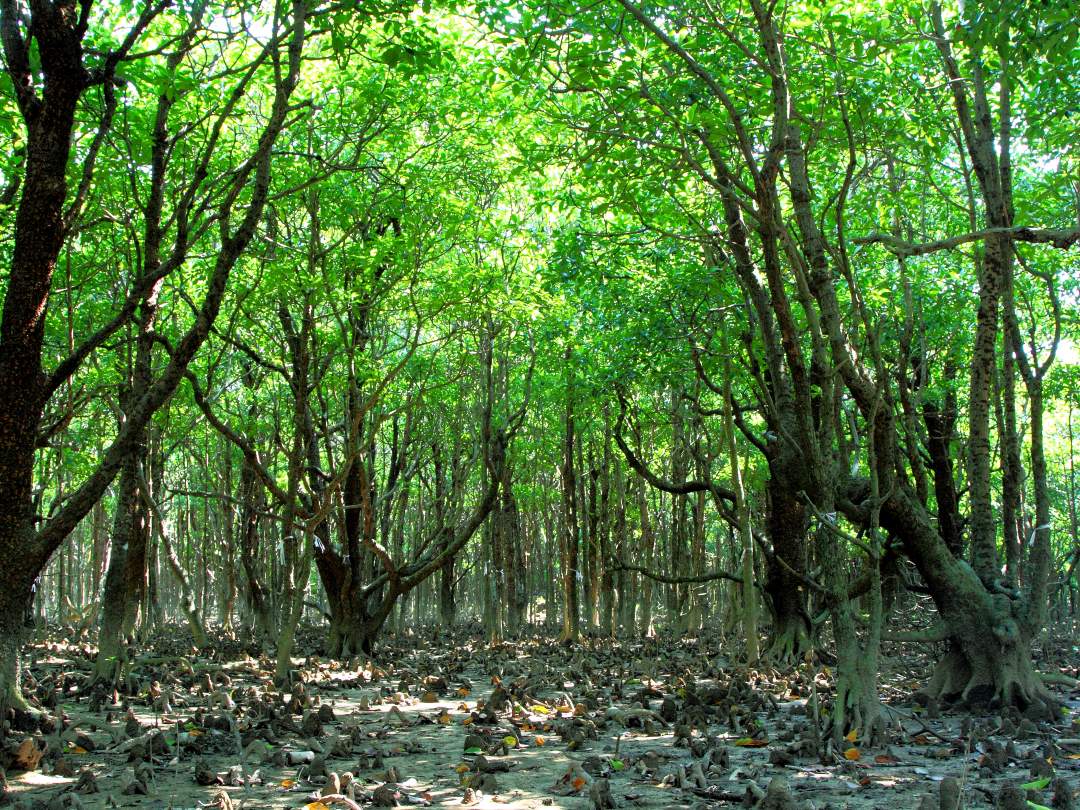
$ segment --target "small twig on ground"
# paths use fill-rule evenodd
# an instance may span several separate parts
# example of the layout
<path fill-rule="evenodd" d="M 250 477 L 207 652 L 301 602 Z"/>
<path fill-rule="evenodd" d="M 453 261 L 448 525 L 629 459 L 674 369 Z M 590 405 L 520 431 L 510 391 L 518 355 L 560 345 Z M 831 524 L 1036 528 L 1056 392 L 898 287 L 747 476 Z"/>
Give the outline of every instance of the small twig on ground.
<path fill-rule="evenodd" d="M 340 794 L 331 794 L 318 797 L 318 801 L 324 804 L 335 803 L 341 803 L 352 810 L 363 810 L 361 806 L 351 799 L 344 795 Z"/>

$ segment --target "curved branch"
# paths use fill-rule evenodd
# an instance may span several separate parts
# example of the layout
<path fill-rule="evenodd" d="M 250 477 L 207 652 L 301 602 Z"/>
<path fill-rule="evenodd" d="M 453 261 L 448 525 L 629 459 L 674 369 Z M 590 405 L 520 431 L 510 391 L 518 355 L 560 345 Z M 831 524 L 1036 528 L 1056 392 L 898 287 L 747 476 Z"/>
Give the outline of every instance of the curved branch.
<path fill-rule="evenodd" d="M 684 495 L 705 492 L 711 493 L 717 501 L 724 500 L 734 504 L 736 500 L 734 491 L 717 485 L 711 482 L 693 480 L 681 483 L 676 483 L 656 475 L 636 456 L 626 443 L 622 435 L 622 425 L 626 413 L 627 403 L 621 392 L 616 392 L 620 405 L 620 413 L 615 425 L 614 438 L 630 467 L 652 486 L 671 494 Z"/>
<path fill-rule="evenodd" d="M 1039 244 L 1049 244 L 1058 249 L 1066 250 L 1080 242 L 1080 228 L 1068 229 L 1058 229 L 1034 228 L 1026 226 L 988 228 L 932 242 L 919 244 L 908 242 L 890 234 L 874 232 L 866 236 L 854 238 L 852 242 L 856 244 L 880 244 L 888 250 L 898 256 L 918 256 L 955 248 L 961 245 L 985 239 L 992 236 L 1005 235 L 1017 241 Z"/>
<path fill-rule="evenodd" d="M 736 576 L 725 571 L 714 571 L 703 574 L 691 576 L 672 576 L 654 572 L 642 566 L 630 565 L 617 558 L 613 558 L 609 561 L 612 565 L 614 571 L 622 570 L 639 573 L 655 581 L 667 584 L 698 584 L 710 582 L 722 579 L 742 584 L 743 580 L 740 576 Z"/>

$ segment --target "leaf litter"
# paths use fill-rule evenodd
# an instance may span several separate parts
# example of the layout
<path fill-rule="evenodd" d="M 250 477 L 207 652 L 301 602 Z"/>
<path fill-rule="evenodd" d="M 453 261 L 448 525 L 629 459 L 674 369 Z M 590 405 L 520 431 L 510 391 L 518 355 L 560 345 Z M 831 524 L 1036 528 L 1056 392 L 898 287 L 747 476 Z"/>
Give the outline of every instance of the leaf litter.
<path fill-rule="evenodd" d="M 824 730 L 834 683 L 828 665 L 804 663 L 786 670 L 729 663 L 720 644 L 704 639 L 586 640 L 574 648 L 540 637 L 490 647 L 478 638 L 430 634 L 386 640 L 375 659 L 345 663 L 314 656 L 295 659 L 291 689 L 273 688 L 271 659 L 247 655 L 236 643 L 222 638 L 210 657 L 192 655 L 174 640 L 175 653 L 136 658 L 122 693 L 103 694 L 84 689 L 92 669 L 93 647 L 52 640 L 35 646 L 28 684 L 47 714 L 40 731 L 8 733 L 0 759 L 6 773 L 4 800 L 17 808 L 218 808 L 466 807 L 485 808 L 679 808 L 750 807 L 764 810 L 995 807 L 1072 809 L 1080 780 L 1080 690 L 1055 687 L 1066 709 L 1057 724 L 1037 724 L 1016 710 L 976 715 L 914 703 L 910 692 L 930 666 L 907 647 L 883 677 L 887 744 L 866 751 L 855 728 L 836 746 Z M 1077 676 L 1076 666 L 1056 661 L 1062 674 Z"/>

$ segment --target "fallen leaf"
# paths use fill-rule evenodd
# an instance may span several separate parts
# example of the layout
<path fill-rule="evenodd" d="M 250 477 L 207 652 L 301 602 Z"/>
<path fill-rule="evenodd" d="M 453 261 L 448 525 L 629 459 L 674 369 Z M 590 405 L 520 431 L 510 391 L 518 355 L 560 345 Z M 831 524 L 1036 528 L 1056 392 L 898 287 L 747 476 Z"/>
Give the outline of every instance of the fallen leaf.
<path fill-rule="evenodd" d="M 768 740 L 757 739 L 748 737 L 737 739 L 734 745 L 741 747 L 748 747 L 753 748 L 766 747 L 768 744 Z"/>
<path fill-rule="evenodd" d="M 1024 790 L 1042 790 L 1050 784 L 1051 778 L 1047 776 L 1020 785 L 1020 788 Z"/>
<path fill-rule="evenodd" d="M 844 756 L 846 760 L 853 761 L 858 761 L 861 757 L 859 749 L 853 746 L 844 751 Z"/>

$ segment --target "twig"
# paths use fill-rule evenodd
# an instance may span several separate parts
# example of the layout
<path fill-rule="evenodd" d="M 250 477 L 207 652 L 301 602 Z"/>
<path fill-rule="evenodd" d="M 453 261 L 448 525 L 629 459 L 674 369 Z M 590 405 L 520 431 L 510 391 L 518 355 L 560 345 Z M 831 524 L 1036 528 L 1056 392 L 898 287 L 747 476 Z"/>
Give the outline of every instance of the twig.
<path fill-rule="evenodd" d="M 348 797 L 341 794 L 331 794 L 318 797 L 318 801 L 324 804 L 333 803 L 341 803 L 352 810 L 363 810 L 360 805 Z"/>

